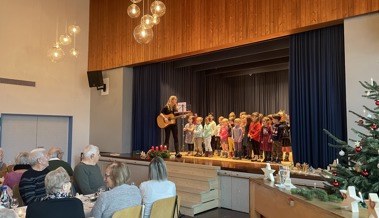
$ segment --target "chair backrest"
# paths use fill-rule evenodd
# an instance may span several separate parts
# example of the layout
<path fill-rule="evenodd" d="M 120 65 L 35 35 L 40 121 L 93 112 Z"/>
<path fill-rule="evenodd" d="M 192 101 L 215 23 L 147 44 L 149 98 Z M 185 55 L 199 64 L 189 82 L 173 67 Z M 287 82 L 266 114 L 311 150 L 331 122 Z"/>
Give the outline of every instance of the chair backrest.
<path fill-rule="evenodd" d="M 132 207 L 120 210 L 120 211 L 115 212 L 112 216 L 112 218 L 124 218 L 128 217 L 135 218 L 142 217 L 142 205 L 139 205 Z"/>
<path fill-rule="evenodd" d="M 174 218 L 177 218 L 177 214 L 179 213 L 180 203 L 180 199 L 178 196 L 174 196 L 172 197 L 158 200 L 154 202 L 151 208 L 150 214 L 150 218 L 159 218 L 166 217 L 168 218 L 173 217 L 173 213 L 174 215 Z M 175 201 L 177 197 L 177 204 L 175 208 L 175 202 Z M 175 209 L 175 213 L 174 213 L 174 209 Z"/>
<path fill-rule="evenodd" d="M 8 167 L 7 165 L 7 170 L 8 174 L 9 172 L 13 172 L 15 170 L 13 170 L 15 165 L 10 165 Z"/>
<path fill-rule="evenodd" d="M 14 185 L 12 189 L 13 193 L 13 198 L 16 198 L 17 199 L 19 203 L 19 207 L 24 206 L 24 203 L 21 197 L 19 189 L 19 185 L 17 184 L 15 185 Z"/>

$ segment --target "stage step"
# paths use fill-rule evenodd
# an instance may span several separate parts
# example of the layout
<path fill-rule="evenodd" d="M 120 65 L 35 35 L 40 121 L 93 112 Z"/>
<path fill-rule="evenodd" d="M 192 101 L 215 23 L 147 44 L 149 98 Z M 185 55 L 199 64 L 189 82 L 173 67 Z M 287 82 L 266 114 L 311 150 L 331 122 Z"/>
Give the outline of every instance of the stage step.
<path fill-rule="evenodd" d="M 183 205 L 181 202 L 180 212 L 185 215 L 187 216 L 194 217 L 196 213 L 197 214 L 211 209 L 219 207 L 220 204 L 218 199 L 210 201 L 200 204 L 196 205 L 192 205 L 191 207 L 183 206 Z"/>
<path fill-rule="evenodd" d="M 181 197 L 181 213 L 185 215 L 193 217 L 195 214 L 200 213 L 213 208 L 219 207 L 220 203 L 219 197 L 220 189 L 220 179 L 218 173 L 220 167 L 216 166 L 189 164 L 182 162 L 166 162 L 168 174 L 168 179 L 176 184 L 177 195 Z"/>
<path fill-rule="evenodd" d="M 183 177 L 185 178 L 173 177 L 169 176 L 169 180 L 175 183 L 176 185 L 188 187 L 188 188 L 195 187 L 199 187 L 199 188 L 208 190 L 215 189 L 219 189 L 220 184 L 219 183 L 219 178 L 217 178 L 210 180 L 207 181 L 197 180 L 195 178 Z"/>
<path fill-rule="evenodd" d="M 211 166 L 203 165 L 197 165 L 191 164 L 191 167 L 185 168 L 184 168 L 180 165 L 176 165 L 177 163 L 170 163 L 169 172 L 172 173 L 177 173 L 186 174 L 194 176 L 198 176 L 215 177 L 217 176 L 217 171 L 216 171 L 212 168 L 208 168 Z M 197 170 L 192 170 L 195 168 Z M 178 163 L 180 164 L 182 164 L 182 163 Z"/>
<path fill-rule="evenodd" d="M 185 199 L 192 202 L 197 203 L 201 203 L 216 199 L 219 199 L 219 191 L 217 190 L 213 190 L 206 192 L 204 192 L 200 194 L 187 192 L 187 190 L 185 191 L 177 191 L 177 194 L 182 198 L 180 199 Z"/>

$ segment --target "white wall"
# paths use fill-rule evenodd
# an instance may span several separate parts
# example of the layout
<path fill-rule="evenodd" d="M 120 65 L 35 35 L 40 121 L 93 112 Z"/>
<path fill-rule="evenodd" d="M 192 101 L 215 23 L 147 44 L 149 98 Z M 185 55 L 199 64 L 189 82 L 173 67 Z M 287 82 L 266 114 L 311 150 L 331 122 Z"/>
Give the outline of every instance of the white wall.
<path fill-rule="evenodd" d="M 0 0 L 0 77 L 12 79 L 35 81 L 37 87 L 30 87 L 0 84 L 0 113 L 31 114 L 62 115 L 73 116 L 73 146 L 72 152 L 73 164 L 79 161 L 80 150 L 89 142 L 89 122 L 90 92 L 86 76 L 88 57 L 89 0 Z M 66 20 L 70 23 L 75 21 L 81 28 L 81 32 L 77 37 L 76 46 L 81 55 L 76 60 L 68 55 L 68 48 L 65 48 L 66 58 L 60 63 L 52 63 L 47 56 L 47 51 L 55 42 L 57 19 L 59 24 L 59 33 L 63 33 Z"/>
<path fill-rule="evenodd" d="M 365 81 L 370 82 L 372 77 L 379 84 L 379 13 L 375 13 L 345 20 L 344 24 L 345 34 L 345 51 L 346 81 L 347 111 L 351 110 L 363 115 L 363 105 L 364 105 L 372 109 L 375 107 L 375 101 L 364 98 L 363 97 L 365 89 L 360 85 L 359 81 Z M 355 122 L 359 119 L 355 115 L 348 112 L 347 115 L 348 137 L 354 139 L 359 139 L 356 134 L 351 131 L 351 127 L 361 130 L 363 129 L 358 127 Z"/>

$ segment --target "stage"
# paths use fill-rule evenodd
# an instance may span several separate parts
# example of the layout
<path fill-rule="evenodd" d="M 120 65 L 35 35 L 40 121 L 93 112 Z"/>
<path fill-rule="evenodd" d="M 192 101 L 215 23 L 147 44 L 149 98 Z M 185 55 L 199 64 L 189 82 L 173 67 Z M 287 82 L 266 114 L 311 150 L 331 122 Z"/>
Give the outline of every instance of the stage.
<path fill-rule="evenodd" d="M 171 158 L 165 158 L 165 161 L 183 163 L 202 165 L 213 166 L 218 166 L 222 170 L 226 171 L 239 172 L 250 174 L 263 174 L 262 168 L 266 167 L 266 162 L 253 162 L 250 160 L 244 159 L 240 160 L 236 160 L 229 158 L 222 158 L 218 156 L 208 157 L 198 157 L 187 155 L 187 152 L 181 152 L 182 156 L 181 158 L 176 158 L 174 152 L 171 152 Z M 143 159 L 140 158 L 140 154 L 118 154 L 103 152 L 101 154 L 102 157 L 117 158 L 139 161 L 144 161 L 148 162 L 152 159 L 149 158 Z M 322 180 L 320 176 L 315 176 L 311 174 L 303 173 L 291 173 L 291 178 L 295 178 L 311 180 Z M 272 169 L 276 170 L 275 175 L 278 171 L 281 164 L 277 163 L 270 163 Z M 291 166 L 291 162 L 282 162 L 282 166 L 283 165 Z"/>

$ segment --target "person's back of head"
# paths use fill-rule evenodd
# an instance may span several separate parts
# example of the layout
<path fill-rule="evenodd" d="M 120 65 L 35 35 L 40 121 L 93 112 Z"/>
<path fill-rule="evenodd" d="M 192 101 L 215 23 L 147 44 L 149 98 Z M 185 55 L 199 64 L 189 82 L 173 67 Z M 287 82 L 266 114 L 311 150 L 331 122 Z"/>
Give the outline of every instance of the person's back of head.
<path fill-rule="evenodd" d="M 19 152 L 15 158 L 15 164 L 20 165 L 29 165 L 29 153 L 27 152 Z"/>
<path fill-rule="evenodd" d="M 156 157 L 152 159 L 149 165 L 149 179 L 151 180 L 155 180 L 162 181 L 167 180 L 167 172 L 166 165 L 164 161 L 161 157 Z"/>
<path fill-rule="evenodd" d="M 92 155 L 95 155 L 99 153 L 99 148 L 97 146 L 93 145 L 89 144 L 91 145 L 88 145 L 84 148 L 83 153 L 83 157 L 84 159 L 88 159 L 91 158 Z"/>
<path fill-rule="evenodd" d="M 38 149 L 33 149 L 29 154 L 29 162 L 31 166 L 34 166 L 38 164 L 38 159 L 44 157 L 45 155 L 46 150 L 42 148 L 36 148 Z"/>
<path fill-rule="evenodd" d="M 68 192 L 66 193 L 67 195 L 70 190 L 71 186 L 70 182 L 70 178 L 68 174 L 64 168 L 60 167 L 50 172 L 46 175 L 45 180 L 46 193 L 48 194 L 52 194 L 60 192 Z M 65 187 L 65 186 L 69 186 L 70 187 Z"/>
<path fill-rule="evenodd" d="M 55 158 L 62 159 L 63 157 L 64 152 L 63 151 L 61 148 L 57 147 L 53 147 L 49 149 L 48 154 L 49 158 Z"/>
<path fill-rule="evenodd" d="M 130 178 L 130 171 L 127 165 L 127 164 L 120 162 L 116 161 L 108 165 L 107 168 L 111 169 L 111 179 L 113 180 L 114 186 L 114 187 L 119 186 L 123 184 L 127 184 Z"/>

